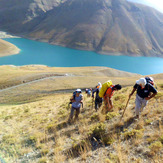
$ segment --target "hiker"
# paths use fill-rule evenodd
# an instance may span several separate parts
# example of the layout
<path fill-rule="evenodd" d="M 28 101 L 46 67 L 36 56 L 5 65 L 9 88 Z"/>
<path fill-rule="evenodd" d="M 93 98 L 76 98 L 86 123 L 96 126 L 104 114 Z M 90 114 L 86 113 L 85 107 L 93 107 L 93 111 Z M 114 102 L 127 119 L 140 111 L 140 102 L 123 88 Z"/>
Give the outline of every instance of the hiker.
<path fill-rule="evenodd" d="M 111 110 L 113 107 L 113 103 L 111 99 L 111 98 L 113 95 L 114 91 L 117 91 L 121 89 L 122 87 L 122 86 L 118 84 L 116 85 L 112 85 L 108 88 L 107 89 L 105 93 L 103 98 L 104 100 L 105 108 L 106 112 L 112 111 Z"/>
<path fill-rule="evenodd" d="M 154 97 L 157 93 L 157 91 L 151 83 L 147 82 L 145 78 L 140 78 L 140 79 L 136 81 L 136 83 L 133 87 L 133 89 L 131 93 L 129 94 L 129 98 L 131 98 L 131 97 L 137 89 L 135 104 L 136 119 L 140 119 L 139 118 L 140 113 L 144 110 L 148 102 L 148 100 L 149 100 Z"/>
<path fill-rule="evenodd" d="M 75 111 L 76 111 L 75 116 L 75 120 L 78 119 L 78 116 L 80 112 L 80 108 L 82 103 L 83 97 L 84 96 L 80 93 L 82 93 L 81 89 L 77 89 L 73 95 L 70 100 L 72 103 L 72 105 L 70 115 L 68 122 L 71 122 L 73 118 L 74 112 Z"/>
<path fill-rule="evenodd" d="M 100 97 L 104 99 L 105 108 L 104 106 L 106 112 L 110 111 L 113 107 L 112 100 L 111 102 L 111 98 L 113 95 L 114 91 L 117 91 L 121 89 L 122 88 L 121 85 L 117 84 L 118 85 L 113 85 L 111 80 L 106 81 L 105 83 L 103 83 L 99 93 L 99 97 Z"/>
<path fill-rule="evenodd" d="M 90 97 L 91 96 L 91 92 L 92 90 L 93 89 L 90 88 L 86 89 L 87 97 Z"/>
<path fill-rule="evenodd" d="M 94 93 L 96 93 L 95 102 L 95 109 L 97 112 L 98 108 L 100 108 L 102 104 L 102 98 L 99 97 L 99 91 L 102 86 L 102 85 L 99 81 L 98 84 L 94 90 L 92 92 L 92 97 L 93 99 L 91 100 L 94 100 Z M 92 105 L 93 105 L 93 104 L 92 103 Z"/>

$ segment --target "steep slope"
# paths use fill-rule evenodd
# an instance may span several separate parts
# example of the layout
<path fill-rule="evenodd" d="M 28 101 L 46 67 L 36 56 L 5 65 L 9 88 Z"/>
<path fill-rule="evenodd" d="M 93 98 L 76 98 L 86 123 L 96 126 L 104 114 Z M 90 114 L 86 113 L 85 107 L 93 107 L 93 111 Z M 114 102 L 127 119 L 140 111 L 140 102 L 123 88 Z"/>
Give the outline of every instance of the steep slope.
<path fill-rule="evenodd" d="M 74 0 L 64 1 L 63 3 L 55 2 L 51 0 L 46 1 L 51 3 L 54 7 L 47 7 L 46 12 L 40 6 L 39 10 L 33 10 L 35 11 L 31 18 L 27 17 L 27 21 L 23 20 L 24 24 L 20 24 L 20 27 L 16 29 L 14 28 L 8 28 L 5 21 L 1 23 L 0 28 L 6 29 L 12 32 L 22 35 L 29 38 L 41 40 L 50 42 L 50 43 L 69 47 L 79 49 L 83 49 L 95 51 L 102 53 L 109 54 L 107 53 L 134 55 L 142 55 L 147 56 L 151 55 L 156 56 L 162 56 L 163 52 L 163 15 L 157 11 L 149 7 L 142 5 L 138 4 L 130 3 L 124 0 Z M 29 6 L 31 5 L 29 2 Z M 29 13 L 28 11 L 25 12 Z"/>
<path fill-rule="evenodd" d="M 24 30 L 23 28 L 26 23 L 34 18 L 38 16 L 43 15 L 48 11 L 52 9 L 53 9 L 54 6 L 58 6 L 63 0 L 23 0 L 8 0 L 6 3 L 6 0 L 1 0 L 0 3 L 0 23 L 1 28 L 5 30 L 5 31 L 9 31 L 13 33 L 19 33 Z"/>
<path fill-rule="evenodd" d="M 78 120 L 70 124 L 66 123 L 70 114 L 69 99 L 73 93 L 49 94 L 48 92 L 44 92 L 44 97 L 41 93 L 40 89 L 33 85 L 28 85 L 28 87 L 24 87 L 21 89 L 1 93 L 1 101 L 6 95 L 6 99 L 10 100 L 12 103 L 7 102 L 8 105 L 1 106 L 0 115 L 1 133 L 0 142 L 0 148 L 1 156 L 9 163 L 22 162 L 40 163 L 45 162 L 65 163 L 69 162 L 82 163 L 88 162 L 101 163 L 119 162 L 123 163 L 130 162 L 149 163 L 156 162 L 161 163 L 163 158 L 163 115 L 163 89 L 161 84 L 159 87 L 159 94 L 154 98 L 150 100 L 150 102 L 146 108 L 142 113 L 139 121 L 134 121 L 134 116 L 135 96 L 132 97 L 121 123 L 119 121 L 122 115 L 129 92 L 131 92 L 132 87 L 125 87 L 120 91 L 115 93 L 113 97 L 114 105 L 114 110 L 105 114 L 102 113 L 102 106 L 97 113 L 92 105 L 92 98 L 88 98 L 84 92 L 84 108 L 81 108 L 81 112 Z M 35 88 L 35 93 L 40 94 L 40 96 L 35 96 L 33 88 Z M 29 91 L 23 93 L 24 89 Z M 28 100 L 32 97 L 32 102 Z M 50 88 L 49 91 L 54 90 Z"/>

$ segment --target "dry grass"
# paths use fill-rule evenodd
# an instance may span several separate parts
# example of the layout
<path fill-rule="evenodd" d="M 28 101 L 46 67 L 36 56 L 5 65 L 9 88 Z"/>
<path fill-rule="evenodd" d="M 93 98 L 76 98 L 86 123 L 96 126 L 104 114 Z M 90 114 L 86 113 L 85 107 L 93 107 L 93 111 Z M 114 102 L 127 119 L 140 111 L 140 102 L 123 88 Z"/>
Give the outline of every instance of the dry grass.
<path fill-rule="evenodd" d="M 0 39 L 0 57 L 2 57 L 10 55 L 18 54 L 20 50 L 21 49 L 19 49 L 14 45 L 4 40 Z"/>
<path fill-rule="evenodd" d="M 95 67 L 67 68 L 56 68 L 38 65 L 32 66 L 33 65 L 29 66 L 23 66 L 19 67 L 13 66 L 0 66 L 1 77 L 0 82 L 0 88 L 4 88 L 10 86 L 24 83 L 25 82 L 31 81 L 52 75 L 58 74 L 61 75 L 66 75 L 66 74 L 70 77 L 67 77 L 50 79 L 45 83 L 53 83 L 54 86 L 55 84 L 55 89 L 68 89 L 80 87 L 81 88 L 92 87 L 96 85 L 99 81 L 104 82 L 109 79 L 113 80 L 113 82 L 117 83 L 121 83 L 124 85 L 130 85 L 133 81 L 134 80 L 135 81 L 139 75 L 134 74 L 121 71 L 109 68 L 103 67 Z M 128 80 L 125 79 L 120 77 L 126 77 Z"/>
<path fill-rule="evenodd" d="M 153 158 L 156 162 L 160 162 L 162 159 L 163 148 L 162 150 L 163 135 L 162 123 L 163 111 L 163 88 L 161 82 L 158 86 L 159 93 L 155 98 L 150 100 L 149 104 L 143 112 L 139 121 L 137 122 L 133 121 L 134 111 L 134 105 L 135 96 L 133 95 L 130 101 L 121 124 L 118 123 L 121 116 L 130 91 L 131 91 L 132 87 L 125 87 L 120 91 L 115 93 L 113 97 L 114 109 L 113 111 L 107 114 L 103 114 L 99 109 L 97 113 L 92 106 L 92 98 L 87 98 L 84 92 L 84 106 L 79 117 L 79 121 L 69 124 L 67 122 L 70 111 L 70 108 L 68 107 L 69 99 L 72 95 L 72 92 L 56 92 L 56 82 L 61 88 L 65 88 L 61 85 L 66 83 L 66 78 L 58 78 L 55 80 L 46 80 L 35 83 L 7 91 L 0 94 L 0 98 L 3 104 L 0 107 L 0 125 L 3 126 L 0 130 L 0 152 L 2 157 L 8 162 L 51 162 L 123 162 L 144 162 L 145 159 L 148 162 L 152 162 Z M 76 78 L 73 84 L 75 85 L 73 89 L 79 85 L 74 84 L 80 82 Z M 90 80 L 90 75 L 86 76 L 86 80 Z M 66 88 L 71 88 L 70 81 Z M 136 79 L 130 78 L 133 83 L 134 83 Z M 30 69 L 36 69 L 36 67 L 30 67 Z M 86 87 L 85 83 L 83 85 L 81 86 Z"/>

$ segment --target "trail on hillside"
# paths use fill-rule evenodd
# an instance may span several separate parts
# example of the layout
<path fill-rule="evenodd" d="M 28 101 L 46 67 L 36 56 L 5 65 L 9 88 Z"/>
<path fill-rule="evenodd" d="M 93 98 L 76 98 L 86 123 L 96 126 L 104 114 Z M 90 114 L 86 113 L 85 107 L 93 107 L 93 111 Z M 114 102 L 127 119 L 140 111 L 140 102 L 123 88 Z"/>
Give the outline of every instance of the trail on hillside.
<path fill-rule="evenodd" d="M 48 79 L 59 78 L 67 76 L 68 75 L 58 75 L 54 74 L 56 75 L 48 77 L 43 77 L 40 79 L 35 79 L 30 81 L 24 82 L 24 83 L 12 86 L 2 89 L 0 89 L 0 93 L 1 92 L 13 89 L 19 87 L 30 84 L 42 81 Z"/>

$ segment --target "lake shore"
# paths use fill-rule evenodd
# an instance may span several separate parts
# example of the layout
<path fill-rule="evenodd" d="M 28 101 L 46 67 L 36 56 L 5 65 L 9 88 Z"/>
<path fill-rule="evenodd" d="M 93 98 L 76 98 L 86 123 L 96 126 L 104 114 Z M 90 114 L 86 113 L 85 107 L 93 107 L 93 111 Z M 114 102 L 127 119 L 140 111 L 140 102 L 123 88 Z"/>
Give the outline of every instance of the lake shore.
<path fill-rule="evenodd" d="M 163 62 L 163 58 L 153 57 L 132 57 L 121 55 L 122 56 L 108 55 L 100 55 L 94 52 L 90 51 L 84 51 L 67 48 L 59 46 L 54 46 L 47 43 L 21 38 L 11 38 L 7 39 L 3 39 L 15 45 L 21 49 L 21 55 L 14 55 L 14 57 L 7 57 L 3 58 L 0 62 L 0 65 L 6 65 L 10 64 L 19 66 L 24 65 L 36 64 L 46 65 L 52 67 L 77 67 L 98 66 L 102 66 L 109 67 L 129 72 L 136 73 L 144 75 L 152 74 L 161 73 L 163 72 L 163 68 L 162 66 Z"/>
<path fill-rule="evenodd" d="M 1 39 L 0 40 L 0 57 L 2 57 L 12 55 L 18 54 L 20 51 L 21 50 L 14 45 L 8 42 Z"/>
<path fill-rule="evenodd" d="M 7 32 L 0 31 L 0 57 L 2 57 L 12 55 L 18 54 L 20 51 L 20 49 L 15 46 L 15 45 L 8 42 L 4 40 L 1 39 L 6 38 L 17 38 L 17 36 L 13 36 L 9 34 L 5 33 Z"/>

